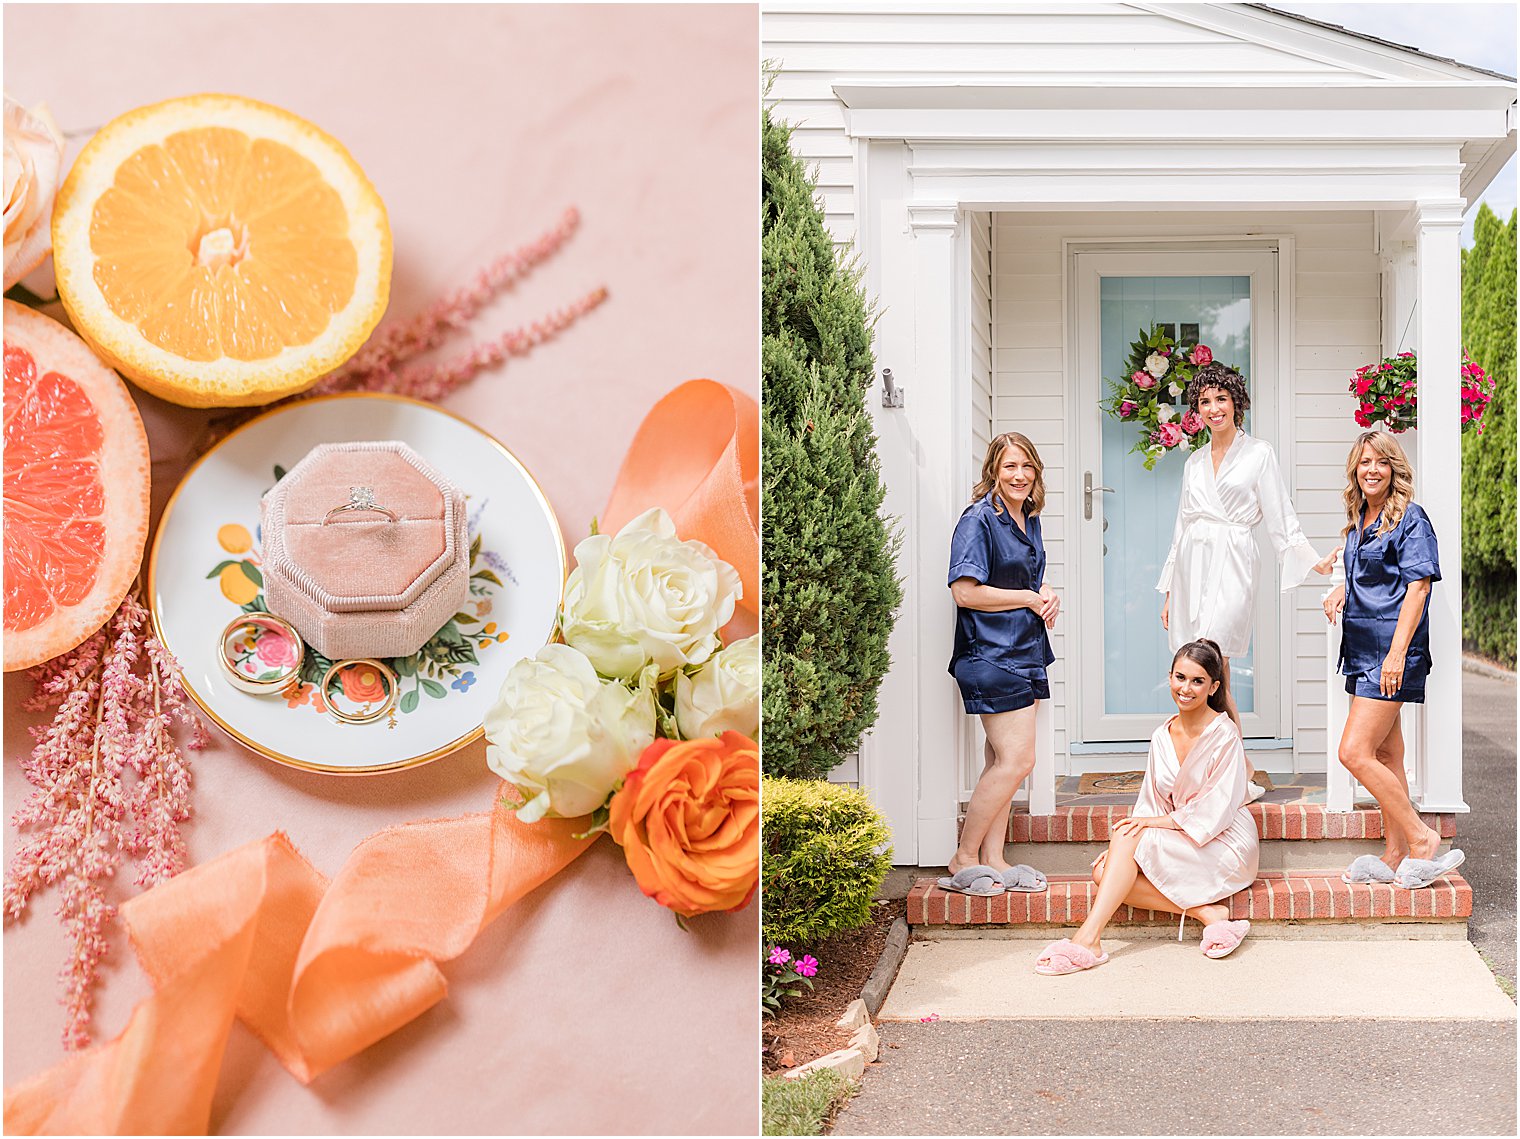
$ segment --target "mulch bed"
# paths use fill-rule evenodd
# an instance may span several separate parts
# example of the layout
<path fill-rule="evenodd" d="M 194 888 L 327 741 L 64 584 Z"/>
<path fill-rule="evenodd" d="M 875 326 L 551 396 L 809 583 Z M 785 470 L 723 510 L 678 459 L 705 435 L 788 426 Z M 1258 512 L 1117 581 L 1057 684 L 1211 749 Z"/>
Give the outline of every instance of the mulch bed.
<path fill-rule="evenodd" d="M 799 988 L 785 1000 L 778 1016 L 762 1020 L 764 1074 L 775 1074 L 847 1046 L 850 1034 L 834 1027 L 850 1002 L 858 998 L 862 987 L 874 969 L 884 949 L 888 931 L 896 918 L 905 916 L 906 900 L 898 899 L 874 905 L 872 924 L 809 946 L 789 946 L 797 957 L 809 953 L 819 961 L 819 971 L 813 989 Z"/>

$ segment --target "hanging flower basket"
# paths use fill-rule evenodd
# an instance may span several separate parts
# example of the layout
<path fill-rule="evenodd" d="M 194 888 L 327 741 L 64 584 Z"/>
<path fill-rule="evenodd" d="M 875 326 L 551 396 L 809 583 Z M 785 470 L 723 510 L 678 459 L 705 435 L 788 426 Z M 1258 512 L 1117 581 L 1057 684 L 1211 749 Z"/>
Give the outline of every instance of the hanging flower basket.
<path fill-rule="evenodd" d="M 1368 428 L 1381 421 L 1391 433 L 1400 433 L 1417 426 L 1417 358 L 1415 353 L 1406 352 L 1357 369 L 1347 389 L 1359 400 L 1353 417 L 1359 426 Z M 1483 430 L 1483 418 L 1493 397 L 1495 382 L 1475 363 L 1464 349 L 1461 373 L 1461 431 L 1465 433 L 1474 428 L 1481 434 Z"/>
<path fill-rule="evenodd" d="M 1175 343 L 1159 324 L 1148 331 L 1141 329 L 1138 339 L 1131 344 L 1126 365 L 1127 377 L 1118 381 L 1106 380 L 1111 394 L 1099 404 L 1108 416 L 1140 427 L 1138 439 L 1130 453 L 1141 452 L 1146 470 L 1153 470 L 1157 461 L 1172 450 L 1190 452 L 1205 444 L 1211 436 L 1200 415 L 1188 409 L 1184 397 L 1195 370 L 1213 361 L 1212 349 L 1204 344 L 1187 345 Z"/>

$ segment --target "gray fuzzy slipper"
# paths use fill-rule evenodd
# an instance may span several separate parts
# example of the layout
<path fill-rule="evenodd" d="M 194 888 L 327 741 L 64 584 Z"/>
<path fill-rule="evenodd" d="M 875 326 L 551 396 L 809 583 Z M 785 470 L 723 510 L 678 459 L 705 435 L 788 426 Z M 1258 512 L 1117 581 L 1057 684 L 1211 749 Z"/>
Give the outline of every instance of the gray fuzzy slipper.
<path fill-rule="evenodd" d="M 1362 855 L 1353 860 L 1341 877 L 1343 882 L 1351 884 L 1374 883 L 1392 883 L 1395 879 L 1395 873 L 1379 857 L 1372 855 Z"/>
<path fill-rule="evenodd" d="M 1043 873 L 1026 864 L 1018 864 L 1004 871 L 1001 877 L 1005 890 L 1013 892 L 1042 892 L 1048 888 L 1048 880 Z"/>
<path fill-rule="evenodd" d="M 1001 878 L 997 871 L 984 865 L 977 865 L 962 870 L 949 877 L 938 878 L 938 885 L 943 890 L 979 897 L 1000 895 L 1005 892 Z"/>
<path fill-rule="evenodd" d="M 1453 848 L 1445 854 L 1430 860 L 1407 858 L 1400 863 L 1394 884 L 1406 889 L 1418 889 L 1427 887 L 1444 875 L 1460 866 L 1465 860 L 1465 855 L 1461 850 Z"/>

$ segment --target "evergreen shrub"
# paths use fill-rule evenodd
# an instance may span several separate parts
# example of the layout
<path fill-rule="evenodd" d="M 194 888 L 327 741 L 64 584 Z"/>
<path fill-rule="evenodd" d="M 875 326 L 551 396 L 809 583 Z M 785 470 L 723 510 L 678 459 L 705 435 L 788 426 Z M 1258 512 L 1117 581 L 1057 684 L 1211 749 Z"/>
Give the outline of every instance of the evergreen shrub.
<path fill-rule="evenodd" d="M 1474 222 L 1474 245 L 1463 252 L 1463 341 L 1469 353 L 1497 383 L 1483 434 L 1469 433 L 1462 438 L 1463 582 L 1463 634 L 1466 647 L 1514 667 L 1516 652 L 1516 216 L 1513 211 L 1507 226 L 1483 203 Z"/>
<path fill-rule="evenodd" d="M 762 365 L 763 713 L 764 763 L 767 774 L 820 778 L 845 758 L 877 719 L 877 690 L 890 662 L 886 644 L 903 594 L 894 568 L 897 539 L 880 513 L 884 492 L 864 397 L 874 377 L 869 307 L 860 288 L 860 268 L 840 261 L 815 198 L 816 186 L 790 148 L 790 129 L 772 121 L 768 108 L 762 112 Z"/>
<path fill-rule="evenodd" d="M 872 903 L 891 865 L 890 829 L 864 792 L 824 781 L 766 777 L 762 782 L 762 933 L 765 944 L 811 944 L 869 923 Z"/>

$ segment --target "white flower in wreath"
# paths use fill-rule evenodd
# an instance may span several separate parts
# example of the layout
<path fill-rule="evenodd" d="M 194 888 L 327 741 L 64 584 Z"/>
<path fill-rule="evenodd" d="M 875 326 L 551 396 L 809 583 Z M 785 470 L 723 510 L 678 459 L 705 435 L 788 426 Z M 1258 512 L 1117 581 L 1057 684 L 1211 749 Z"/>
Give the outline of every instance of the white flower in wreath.
<path fill-rule="evenodd" d="M 1174 381 L 1168 385 L 1170 393 L 1174 397 L 1180 397 L 1184 389 L 1181 383 Z"/>
<path fill-rule="evenodd" d="M 1174 405 L 1162 403 L 1157 405 L 1157 410 L 1158 424 L 1169 422 L 1176 416 Z"/>
<path fill-rule="evenodd" d="M 1158 379 L 1166 375 L 1170 366 L 1168 358 L 1158 353 L 1152 353 L 1146 357 L 1145 368 L 1151 375 Z"/>

